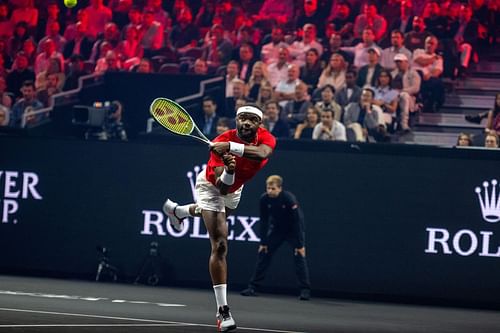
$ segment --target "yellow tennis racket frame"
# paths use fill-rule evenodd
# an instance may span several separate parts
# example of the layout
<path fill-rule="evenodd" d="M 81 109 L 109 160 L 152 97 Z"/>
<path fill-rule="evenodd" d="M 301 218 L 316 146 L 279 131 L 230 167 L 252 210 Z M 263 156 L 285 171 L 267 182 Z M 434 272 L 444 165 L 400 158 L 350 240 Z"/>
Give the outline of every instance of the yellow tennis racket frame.
<path fill-rule="evenodd" d="M 209 145 L 213 143 L 201 132 L 188 112 L 180 105 L 176 102 L 170 99 L 161 97 L 155 99 L 150 106 L 150 114 L 161 126 L 173 133 L 178 135 L 191 137 L 196 139 Z"/>

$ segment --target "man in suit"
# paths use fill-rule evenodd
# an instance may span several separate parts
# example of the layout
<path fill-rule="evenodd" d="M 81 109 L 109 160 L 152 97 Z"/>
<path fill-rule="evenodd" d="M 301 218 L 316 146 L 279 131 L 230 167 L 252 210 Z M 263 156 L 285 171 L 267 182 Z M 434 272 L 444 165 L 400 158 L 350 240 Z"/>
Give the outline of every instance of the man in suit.
<path fill-rule="evenodd" d="M 280 114 L 281 108 L 277 101 L 271 100 L 266 103 L 265 106 L 264 117 L 263 124 L 266 129 L 271 132 L 271 134 L 277 138 L 290 138 L 290 129 L 288 123 L 284 118 L 280 118 Z"/>
<path fill-rule="evenodd" d="M 84 24 L 79 21 L 75 25 L 76 31 L 75 38 L 67 43 L 64 47 L 63 55 L 65 59 L 69 59 L 73 54 L 80 55 L 82 56 L 83 60 L 88 60 L 90 57 L 92 51 L 93 43 L 86 35 L 86 29 Z"/>
<path fill-rule="evenodd" d="M 375 87 L 379 76 L 380 72 L 383 68 L 379 63 L 380 58 L 381 54 L 380 49 L 375 47 L 368 50 L 368 65 L 362 66 L 359 70 L 357 81 L 357 85 L 362 88 L 362 87 L 367 86 Z"/>
<path fill-rule="evenodd" d="M 196 121 L 200 129 L 207 138 L 212 139 L 217 136 L 217 132 L 216 128 L 219 117 L 217 114 L 217 106 L 216 102 L 213 97 L 207 95 L 203 97 L 202 106 L 202 113 Z"/>
<path fill-rule="evenodd" d="M 356 70 L 351 69 L 346 72 L 346 81 L 345 86 L 340 89 L 340 90 L 336 92 L 335 99 L 338 104 L 343 108 L 350 103 L 358 103 L 361 95 L 361 88 L 356 85 L 357 75 Z"/>

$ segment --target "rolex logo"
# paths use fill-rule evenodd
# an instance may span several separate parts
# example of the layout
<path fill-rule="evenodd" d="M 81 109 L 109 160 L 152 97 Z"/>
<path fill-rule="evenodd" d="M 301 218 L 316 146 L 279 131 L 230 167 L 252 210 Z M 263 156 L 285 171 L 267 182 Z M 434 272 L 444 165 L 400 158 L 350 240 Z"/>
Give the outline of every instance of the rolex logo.
<path fill-rule="evenodd" d="M 479 200 L 483 217 L 484 220 L 491 223 L 495 223 L 500 221 L 500 194 L 497 190 L 498 180 L 492 180 L 489 184 L 487 181 L 483 182 L 483 190 L 479 186 L 475 188 L 475 192 L 477 193 Z M 491 182 L 491 188 L 490 186 Z"/>
<path fill-rule="evenodd" d="M 199 166 L 198 165 L 193 168 L 194 172 L 192 171 L 188 171 L 186 175 L 189 180 L 190 186 L 192 193 L 192 195 L 194 202 L 197 202 L 197 200 L 195 188 L 196 179 L 200 172 L 202 170 L 206 168 L 206 164 L 203 164 L 201 167 Z"/>

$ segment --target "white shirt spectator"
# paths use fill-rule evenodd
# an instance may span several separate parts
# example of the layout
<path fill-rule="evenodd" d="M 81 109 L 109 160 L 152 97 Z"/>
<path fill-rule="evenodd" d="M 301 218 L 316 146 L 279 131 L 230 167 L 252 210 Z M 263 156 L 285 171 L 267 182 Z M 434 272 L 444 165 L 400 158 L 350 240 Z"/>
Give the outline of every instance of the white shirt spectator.
<path fill-rule="evenodd" d="M 287 80 L 288 70 L 289 63 L 285 63 L 281 66 L 276 62 L 269 64 L 268 68 L 268 78 L 273 88 L 277 88 L 276 87 L 280 81 L 285 81 Z"/>
<path fill-rule="evenodd" d="M 376 48 L 381 52 L 383 51 L 382 50 L 379 46 L 374 43 L 370 45 L 366 45 L 363 43 L 358 43 L 356 46 L 352 47 L 342 47 L 341 49 L 347 52 L 353 53 L 354 55 L 354 66 L 359 69 L 360 68 L 368 64 L 368 50 L 372 48 Z"/>
<path fill-rule="evenodd" d="M 405 47 L 404 46 L 397 50 L 394 46 L 386 48 L 382 51 L 380 63 L 384 68 L 389 70 L 393 70 L 397 67 L 394 61 L 394 56 L 399 53 L 401 53 L 405 55 L 408 59 L 412 59 L 412 52 Z"/>
<path fill-rule="evenodd" d="M 412 65 L 412 69 L 417 70 L 421 70 L 424 75 L 424 77 L 431 76 L 434 70 L 439 70 L 439 74 L 443 72 L 443 58 L 435 53 L 431 54 L 427 53 L 424 49 L 416 49 L 413 53 L 413 60 L 419 57 L 422 57 L 428 59 L 433 59 L 433 62 L 426 66 L 422 66 L 413 61 Z"/>
<path fill-rule="evenodd" d="M 333 125 L 329 132 L 327 133 L 322 130 L 324 125 L 320 122 L 314 127 L 312 135 L 312 139 L 316 140 L 320 140 L 343 141 L 347 141 L 346 134 L 346 130 L 344 125 L 336 120 L 333 120 Z"/>

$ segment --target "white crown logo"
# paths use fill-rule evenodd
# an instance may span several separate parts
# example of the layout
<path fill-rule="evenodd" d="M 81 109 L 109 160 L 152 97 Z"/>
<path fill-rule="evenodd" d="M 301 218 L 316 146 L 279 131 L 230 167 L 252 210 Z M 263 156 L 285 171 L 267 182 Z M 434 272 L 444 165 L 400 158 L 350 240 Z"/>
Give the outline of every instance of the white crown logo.
<path fill-rule="evenodd" d="M 477 194 L 479 199 L 483 217 L 484 220 L 491 223 L 495 223 L 500 221 L 500 191 L 497 193 L 497 180 L 491 180 L 491 192 L 488 191 L 489 184 L 487 181 L 483 182 L 484 193 L 485 194 L 481 195 L 482 190 L 479 186 L 474 189 Z"/>
<path fill-rule="evenodd" d="M 197 202 L 197 198 L 195 189 L 195 185 L 196 179 L 200 172 L 202 170 L 206 168 L 206 164 L 203 164 L 201 167 L 197 165 L 193 167 L 194 173 L 192 171 L 188 171 L 186 175 L 189 180 L 190 186 L 191 189 L 194 202 Z"/>

